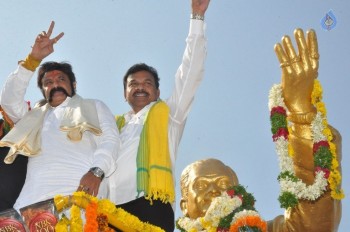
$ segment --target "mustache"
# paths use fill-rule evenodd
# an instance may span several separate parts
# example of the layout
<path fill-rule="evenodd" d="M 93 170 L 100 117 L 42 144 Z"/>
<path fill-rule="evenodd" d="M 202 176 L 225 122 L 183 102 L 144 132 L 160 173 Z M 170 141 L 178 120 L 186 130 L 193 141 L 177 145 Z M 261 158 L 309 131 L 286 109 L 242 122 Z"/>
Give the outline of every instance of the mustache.
<path fill-rule="evenodd" d="M 134 97 L 136 94 L 143 93 L 147 95 L 149 95 L 149 93 L 143 90 L 138 90 L 134 92 L 133 95 Z"/>
<path fill-rule="evenodd" d="M 51 89 L 49 96 L 49 99 L 48 99 L 50 103 L 52 100 L 52 96 L 53 98 L 54 93 L 58 92 L 62 92 L 67 96 L 69 96 L 68 92 L 62 87 L 58 87 Z"/>

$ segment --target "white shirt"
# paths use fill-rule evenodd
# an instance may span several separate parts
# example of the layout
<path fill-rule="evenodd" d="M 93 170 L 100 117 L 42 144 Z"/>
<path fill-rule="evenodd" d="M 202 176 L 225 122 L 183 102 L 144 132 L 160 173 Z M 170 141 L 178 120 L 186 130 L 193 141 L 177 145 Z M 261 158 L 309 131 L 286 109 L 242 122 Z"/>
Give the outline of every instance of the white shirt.
<path fill-rule="evenodd" d="M 54 108 L 49 109 L 45 116 L 43 124 L 41 137 L 42 137 L 41 151 L 38 156 L 29 158 L 27 172 L 26 180 L 22 190 L 13 208 L 18 209 L 34 203 L 52 198 L 58 194 L 69 195 L 77 190 L 81 178 L 92 167 L 100 167 L 108 177 L 115 169 L 115 161 L 120 144 L 118 132 L 113 114 L 103 102 L 95 100 L 102 136 L 96 136 L 89 132 L 84 132 L 82 140 L 78 142 L 73 142 L 67 139 L 67 135 L 59 129 L 61 120 L 68 102 L 72 98 L 69 97 L 60 105 Z M 24 100 L 25 91 L 32 76 L 34 73 L 20 66 L 17 70 L 10 75 L 2 91 L 0 103 L 5 111 L 14 122 L 19 121 L 28 110 L 27 104 Z M 108 197 L 108 179 L 105 178 L 100 187 L 98 197 Z"/>
<path fill-rule="evenodd" d="M 174 176 L 176 154 L 183 132 L 184 126 L 194 98 L 195 93 L 204 75 L 204 63 L 206 56 L 206 39 L 204 33 L 204 29 L 205 25 L 203 21 L 199 20 L 191 20 L 189 34 L 186 40 L 187 45 L 183 57 L 182 63 L 178 69 L 175 78 L 175 87 L 171 96 L 165 101 L 170 108 L 170 113 L 168 130 L 169 148 L 172 164 L 173 174 Z M 136 160 L 140 137 L 146 114 L 154 102 L 145 107 L 136 114 L 131 111 L 124 115 L 126 120 L 125 125 L 122 129 L 120 134 L 121 144 L 120 152 L 118 154 L 116 171 L 110 177 L 110 199 L 118 205 L 137 199 L 136 169 Z"/>

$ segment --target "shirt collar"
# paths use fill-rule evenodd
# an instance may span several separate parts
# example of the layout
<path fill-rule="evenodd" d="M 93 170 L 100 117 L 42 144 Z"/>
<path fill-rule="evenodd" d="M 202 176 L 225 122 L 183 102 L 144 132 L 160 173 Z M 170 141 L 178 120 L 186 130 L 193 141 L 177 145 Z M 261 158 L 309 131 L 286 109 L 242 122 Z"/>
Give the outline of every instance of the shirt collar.
<path fill-rule="evenodd" d="M 126 121 L 128 121 L 133 117 L 137 117 L 139 118 L 145 115 L 148 111 L 156 102 L 155 100 L 154 102 L 152 102 L 147 105 L 138 112 L 135 114 L 132 109 L 127 113 L 124 115 Z"/>
<path fill-rule="evenodd" d="M 68 96 L 67 96 L 65 100 L 59 105 L 55 107 L 50 106 L 50 108 L 54 109 L 57 108 L 66 107 L 71 99 L 73 98 Z"/>

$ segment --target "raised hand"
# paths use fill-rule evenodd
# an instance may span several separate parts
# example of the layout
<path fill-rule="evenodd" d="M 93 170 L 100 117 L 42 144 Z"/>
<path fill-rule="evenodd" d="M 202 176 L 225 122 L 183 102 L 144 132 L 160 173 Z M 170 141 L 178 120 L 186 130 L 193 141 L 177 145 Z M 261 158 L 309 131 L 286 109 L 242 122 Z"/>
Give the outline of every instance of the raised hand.
<path fill-rule="evenodd" d="M 194 14 L 198 14 L 202 16 L 204 16 L 205 13 L 209 5 L 210 1 L 211 0 L 192 0 L 192 13 Z"/>
<path fill-rule="evenodd" d="M 313 88 L 314 79 L 317 78 L 318 73 L 319 57 L 317 39 L 315 31 L 311 30 L 307 32 L 307 37 L 305 38 L 302 29 L 295 29 L 294 34 L 298 50 L 298 55 L 296 52 L 289 36 L 284 36 L 282 39 L 282 45 L 279 43 L 276 44 L 274 49 L 282 69 L 282 81 L 283 95 L 286 105 L 291 113 L 302 114 L 312 112 L 315 110 L 311 102 L 311 95 Z"/>
<path fill-rule="evenodd" d="M 53 52 L 54 50 L 53 46 L 56 43 L 63 37 L 64 33 L 62 32 L 55 37 L 53 38 L 49 38 L 51 37 L 54 26 L 54 21 L 52 21 L 49 28 L 47 32 L 46 31 L 42 31 L 36 38 L 30 54 L 31 56 L 37 60 L 42 60 Z"/>

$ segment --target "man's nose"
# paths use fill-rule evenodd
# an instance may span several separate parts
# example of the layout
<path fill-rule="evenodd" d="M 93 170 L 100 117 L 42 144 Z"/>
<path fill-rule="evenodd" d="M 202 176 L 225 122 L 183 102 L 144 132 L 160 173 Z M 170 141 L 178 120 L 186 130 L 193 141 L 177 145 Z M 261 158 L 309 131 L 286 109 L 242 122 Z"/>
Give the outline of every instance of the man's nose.
<path fill-rule="evenodd" d="M 144 84 L 142 83 L 138 83 L 136 87 L 137 90 L 143 90 L 144 88 Z"/>
<path fill-rule="evenodd" d="M 53 87 L 56 88 L 59 86 L 59 81 L 58 80 L 54 80 L 53 83 Z"/>

